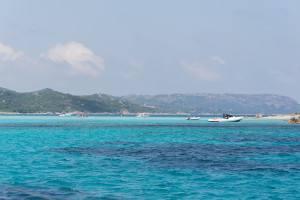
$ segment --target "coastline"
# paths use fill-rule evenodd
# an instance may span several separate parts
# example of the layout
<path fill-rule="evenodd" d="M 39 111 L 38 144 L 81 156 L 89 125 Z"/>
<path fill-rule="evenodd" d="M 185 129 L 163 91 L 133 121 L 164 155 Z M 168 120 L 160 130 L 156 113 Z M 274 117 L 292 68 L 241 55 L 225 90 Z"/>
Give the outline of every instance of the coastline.
<path fill-rule="evenodd" d="M 135 116 L 139 113 L 110 113 L 106 112 L 100 113 L 80 112 L 67 112 L 73 115 L 108 115 L 116 115 L 131 116 Z M 59 115 L 62 113 L 58 112 L 49 112 L 41 113 L 43 112 L 35 113 L 28 113 L 10 112 L 0 112 L 0 115 L 50 115 Z M 185 113 L 146 113 L 153 116 L 160 115 L 179 115 L 186 116 L 191 114 Z"/>
<path fill-rule="evenodd" d="M 296 118 L 300 117 L 300 114 L 291 114 L 285 115 L 282 114 L 273 116 L 262 117 L 265 119 L 287 119 L 288 120 L 292 118 L 292 117 L 296 117 Z"/>
<path fill-rule="evenodd" d="M 69 112 L 70 114 L 75 115 L 113 115 L 134 116 L 138 114 L 139 113 L 110 113 L 106 112 L 100 113 L 92 113 L 86 112 L 88 113 L 80 112 Z M 0 115 L 47 115 L 51 116 L 55 115 L 59 115 L 62 113 L 58 112 L 47 112 L 41 113 L 43 112 L 35 113 L 29 113 L 9 112 L 0 112 Z M 298 114 L 282 114 L 274 115 L 263 117 L 260 118 L 264 119 L 290 119 L 293 117 L 300 117 L 300 114 L 296 113 Z M 178 116 L 185 116 L 190 115 L 188 116 L 192 115 L 188 113 L 146 113 L 154 116 L 173 116 L 171 115 Z M 213 114 L 207 113 L 205 114 L 192 114 L 195 115 L 211 115 L 209 116 L 216 115 L 223 115 L 221 114 Z M 246 116 L 250 114 L 248 114 L 237 114 L 240 116 Z"/>

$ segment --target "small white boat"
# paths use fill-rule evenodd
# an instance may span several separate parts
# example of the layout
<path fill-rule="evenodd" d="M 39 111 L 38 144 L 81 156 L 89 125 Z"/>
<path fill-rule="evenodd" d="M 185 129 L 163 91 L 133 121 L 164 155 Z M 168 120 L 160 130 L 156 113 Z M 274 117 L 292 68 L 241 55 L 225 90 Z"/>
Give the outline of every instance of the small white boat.
<path fill-rule="evenodd" d="M 139 114 L 135 117 L 145 117 L 143 118 L 148 117 L 149 117 L 149 115 L 145 113 L 137 113 Z"/>
<path fill-rule="evenodd" d="M 71 113 L 62 113 L 58 116 L 63 117 L 68 117 L 72 115 Z"/>
<path fill-rule="evenodd" d="M 189 117 L 185 120 L 199 120 L 200 118 L 201 117 L 197 117 L 193 116 L 194 117 Z"/>
<path fill-rule="evenodd" d="M 244 117 L 237 117 L 227 114 L 223 114 L 223 118 L 219 117 L 216 117 L 212 119 L 209 119 L 208 122 L 237 122 L 241 121 Z"/>

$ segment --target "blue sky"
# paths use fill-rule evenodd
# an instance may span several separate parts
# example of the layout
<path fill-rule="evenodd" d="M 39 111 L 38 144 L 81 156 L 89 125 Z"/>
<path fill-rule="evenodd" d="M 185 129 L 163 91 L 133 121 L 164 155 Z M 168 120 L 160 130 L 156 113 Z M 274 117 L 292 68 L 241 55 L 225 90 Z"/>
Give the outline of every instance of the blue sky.
<path fill-rule="evenodd" d="M 136 94 L 204 93 L 276 94 L 290 96 L 300 102 L 300 94 L 298 90 L 300 83 L 300 24 L 299 1 L 293 0 L 278 1 L 274 0 L 253 0 L 249 1 L 231 0 L 212 0 L 208 1 L 194 0 L 185 1 L 173 0 L 160 1 L 156 0 L 146 1 L 134 0 L 86 1 L 66 0 L 62 1 L 18 0 L 7 1 L 1 0 L 0 5 L 0 86 L 20 92 L 33 91 L 45 88 L 76 94 L 84 94 L 103 93 L 115 95 Z"/>

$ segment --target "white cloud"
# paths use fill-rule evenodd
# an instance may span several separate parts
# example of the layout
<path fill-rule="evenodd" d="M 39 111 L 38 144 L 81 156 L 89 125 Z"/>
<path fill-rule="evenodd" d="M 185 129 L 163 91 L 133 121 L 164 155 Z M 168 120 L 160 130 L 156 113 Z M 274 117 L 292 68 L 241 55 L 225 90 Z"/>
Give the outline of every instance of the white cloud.
<path fill-rule="evenodd" d="M 134 78 L 135 74 L 134 72 L 126 71 L 127 72 L 123 71 L 120 70 L 116 72 L 121 78 L 129 80 Z"/>
<path fill-rule="evenodd" d="M 183 60 L 180 62 L 182 67 L 190 73 L 196 76 L 200 79 L 206 81 L 217 81 L 221 79 L 221 75 L 215 70 L 208 68 L 204 66 L 199 63 L 195 62 L 191 62 L 184 60 Z"/>
<path fill-rule="evenodd" d="M 224 65 L 225 63 L 225 61 L 221 59 L 221 58 L 217 56 L 213 56 L 212 58 L 211 56 L 211 60 L 213 60 L 217 61 L 221 64 Z"/>
<path fill-rule="evenodd" d="M 134 59 L 130 59 L 129 62 L 130 65 L 138 69 L 143 69 L 144 64 Z"/>
<path fill-rule="evenodd" d="M 14 61 L 22 57 L 23 56 L 23 52 L 21 51 L 15 51 L 12 47 L 4 45 L 1 42 L 0 45 L 0 61 Z"/>
<path fill-rule="evenodd" d="M 299 80 L 300 76 L 298 75 L 299 77 L 297 77 L 297 74 L 300 74 L 298 73 L 296 73 L 292 75 L 290 75 L 284 72 L 280 71 L 273 71 L 269 73 L 274 77 L 280 82 L 286 84 L 293 84 L 297 83 L 298 79 Z"/>
<path fill-rule="evenodd" d="M 98 56 L 94 55 L 94 53 L 89 49 L 82 44 L 74 41 L 64 45 L 60 44 L 56 44 L 53 48 L 49 49 L 47 53 L 46 54 L 42 54 L 41 56 L 58 63 L 65 62 L 71 67 L 71 71 L 68 72 L 72 75 L 78 75 L 83 73 L 86 74 L 94 76 L 98 76 L 99 75 L 104 71 L 105 67 L 102 58 Z"/>

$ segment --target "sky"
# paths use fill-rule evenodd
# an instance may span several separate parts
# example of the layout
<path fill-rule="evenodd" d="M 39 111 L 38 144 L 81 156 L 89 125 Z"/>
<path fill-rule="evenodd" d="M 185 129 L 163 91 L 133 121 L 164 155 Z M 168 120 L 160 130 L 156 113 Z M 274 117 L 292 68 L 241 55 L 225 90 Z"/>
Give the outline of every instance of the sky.
<path fill-rule="evenodd" d="M 300 80 L 300 1 L 294 0 L 225 0 L 148 0 L 63 0 L 42 1 L 38 0 L 0 0 L 0 87 L 20 92 L 30 92 L 46 88 L 50 88 L 59 91 L 79 95 L 102 93 L 113 95 L 144 94 L 209 93 L 260 94 L 275 94 L 289 96 L 300 102 L 300 94 L 299 90 Z"/>

